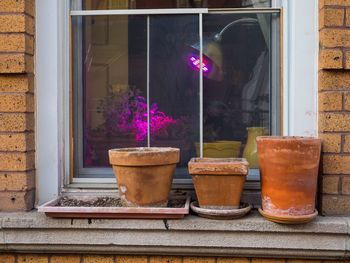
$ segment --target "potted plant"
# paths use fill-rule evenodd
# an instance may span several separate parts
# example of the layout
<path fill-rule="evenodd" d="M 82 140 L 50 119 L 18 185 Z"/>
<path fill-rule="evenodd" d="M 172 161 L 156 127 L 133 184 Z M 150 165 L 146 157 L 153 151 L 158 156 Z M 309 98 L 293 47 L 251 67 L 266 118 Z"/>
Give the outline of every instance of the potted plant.
<path fill-rule="evenodd" d="M 109 159 L 116 177 L 121 200 L 122 200 L 125 206 L 146 206 L 163 207 L 167 205 L 168 197 L 171 187 L 173 175 L 180 158 L 179 149 L 166 147 L 141 147 L 137 148 L 133 148 L 113 149 L 109 150 Z"/>
<path fill-rule="evenodd" d="M 97 110 L 101 115 L 103 122 L 100 126 L 88 132 L 86 143 L 86 149 L 87 163 L 99 166 L 108 166 L 108 156 L 106 149 L 115 148 L 140 147 L 147 146 L 148 115 L 146 98 L 141 95 L 141 91 L 137 89 L 124 89 L 114 90 L 111 88 L 105 98 L 101 100 Z M 157 103 L 151 103 L 149 110 L 149 119 L 151 140 L 152 146 L 169 146 L 183 149 L 181 158 L 187 162 L 191 156 L 185 156 L 190 154 L 189 147 L 188 138 L 192 131 L 190 123 L 187 117 L 182 116 L 178 118 L 174 118 L 159 109 Z"/>
<path fill-rule="evenodd" d="M 275 136 L 261 136 L 257 137 L 258 151 L 258 155 L 260 167 L 262 199 L 262 208 L 260 211 L 266 218 L 272 221 L 282 223 L 303 223 L 312 220 L 317 214 L 317 210 L 315 210 L 315 203 L 321 146 L 321 140 L 316 138 L 307 137 Z"/>
<path fill-rule="evenodd" d="M 239 209 L 241 196 L 246 177 L 248 173 L 248 163 L 245 159 L 235 158 L 192 158 L 188 164 L 188 169 L 193 181 L 200 208 L 217 209 Z"/>

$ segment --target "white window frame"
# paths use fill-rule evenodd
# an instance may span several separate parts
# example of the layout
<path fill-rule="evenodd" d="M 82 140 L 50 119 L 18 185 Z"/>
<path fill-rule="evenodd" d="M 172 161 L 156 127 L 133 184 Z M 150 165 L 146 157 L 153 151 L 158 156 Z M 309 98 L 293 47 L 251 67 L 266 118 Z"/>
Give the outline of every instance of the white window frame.
<path fill-rule="evenodd" d="M 64 175 L 69 174 L 69 158 L 67 154 L 66 141 L 69 137 L 69 123 L 65 122 L 69 119 L 69 95 L 65 90 L 70 84 L 70 77 L 66 70 L 69 66 L 69 50 L 67 31 L 69 20 L 67 11 L 69 0 L 36 0 L 36 132 L 37 204 L 41 204 L 58 196 L 70 180 Z M 317 1 L 295 1 L 281 0 L 283 11 L 281 17 L 283 26 L 282 30 L 283 44 L 283 95 L 282 99 L 283 127 L 283 135 L 317 136 L 317 95 L 318 27 L 318 10 Z M 277 4 L 278 0 L 273 0 L 273 6 Z"/>

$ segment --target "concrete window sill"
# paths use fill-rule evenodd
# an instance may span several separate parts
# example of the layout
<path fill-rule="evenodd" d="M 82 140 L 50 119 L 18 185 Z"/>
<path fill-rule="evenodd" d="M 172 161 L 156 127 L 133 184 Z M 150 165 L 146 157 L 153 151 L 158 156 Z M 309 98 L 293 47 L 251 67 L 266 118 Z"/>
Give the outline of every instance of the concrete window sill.
<path fill-rule="evenodd" d="M 314 221 L 306 225 L 289 226 L 276 224 L 265 220 L 255 211 L 243 219 L 223 221 L 205 219 L 194 216 L 188 216 L 181 220 L 114 220 L 52 219 L 34 211 L 26 213 L 0 213 L 0 252 L 41 252 L 67 253 L 71 252 L 92 253 L 138 254 L 199 255 L 264 257 L 323 258 L 350 258 L 349 228 L 350 217 L 319 217 Z"/>

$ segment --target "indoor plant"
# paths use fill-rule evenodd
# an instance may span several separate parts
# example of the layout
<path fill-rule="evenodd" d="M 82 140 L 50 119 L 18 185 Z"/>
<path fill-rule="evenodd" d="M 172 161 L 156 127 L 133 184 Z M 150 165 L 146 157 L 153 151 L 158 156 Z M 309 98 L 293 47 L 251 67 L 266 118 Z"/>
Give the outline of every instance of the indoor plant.
<path fill-rule="evenodd" d="M 171 188 L 172 180 L 176 165 L 179 161 L 180 153 L 179 149 L 166 147 L 141 147 L 137 148 L 131 148 L 113 149 L 109 150 L 109 159 L 116 177 L 120 196 L 125 206 L 166 206 L 168 201 L 168 196 Z"/>
<path fill-rule="evenodd" d="M 235 158 L 192 158 L 188 164 L 189 173 L 191 174 L 200 208 L 219 209 L 234 209 L 238 208 L 240 204 L 240 200 L 245 180 L 248 173 L 248 164 L 245 159 Z"/>
<path fill-rule="evenodd" d="M 315 208 L 315 203 L 317 184 L 317 179 L 319 166 L 321 146 L 321 140 L 316 138 L 307 137 L 275 136 L 261 136 L 257 138 L 261 180 L 262 202 L 262 214 L 269 219 L 276 222 L 285 223 L 302 223 L 310 220 L 318 214 Z"/>

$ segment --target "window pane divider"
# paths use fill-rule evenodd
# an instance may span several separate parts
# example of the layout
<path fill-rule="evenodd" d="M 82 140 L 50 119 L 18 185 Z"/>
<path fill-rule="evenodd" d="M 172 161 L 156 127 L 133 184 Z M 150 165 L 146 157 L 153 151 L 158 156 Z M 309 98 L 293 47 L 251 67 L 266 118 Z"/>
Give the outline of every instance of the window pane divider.
<path fill-rule="evenodd" d="M 147 19 L 147 81 L 146 79 L 147 83 L 147 107 L 147 147 L 150 147 L 151 145 L 151 132 L 150 113 L 150 17 L 148 14 Z"/>
<path fill-rule="evenodd" d="M 215 13 L 226 14 L 230 13 L 235 14 L 254 13 L 256 14 L 265 13 L 269 14 L 270 13 L 279 13 L 281 12 L 281 8 L 272 8 L 269 7 L 265 8 L 221 8 L 223 9 L 217 8 L 212 8 L 208 9 L 208 13 Z"/>
<path fill-rule="evenodd" d="M 115 10 L 88 10 L 70 11 L 70 15 L 73 16 L 86 16 L 95 15 L 93 16 L 102 15 L 145 15 L 174 14 L 197 14 L 208 13 L 208 9 L 206 8 L 194 8 L 196 9 L 188 8 L 183 8 L 179 9 L 137 9 L 129 10 L 131 9 Z"/>
<path fill-rule="evenodd" d="M 199 31 L 200 51 L 199 55 L 200 59 L 199 78 L 199 105 L 200 109 L 199 110 L 200 115 L 199 118 L 199 124 L 200 132 L 199 130 L 200 152 L 200 158 L 203 158 L 203 21 L 202 17 L 203 18 L 202 14 L 199 14 Z"/>

